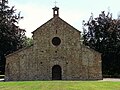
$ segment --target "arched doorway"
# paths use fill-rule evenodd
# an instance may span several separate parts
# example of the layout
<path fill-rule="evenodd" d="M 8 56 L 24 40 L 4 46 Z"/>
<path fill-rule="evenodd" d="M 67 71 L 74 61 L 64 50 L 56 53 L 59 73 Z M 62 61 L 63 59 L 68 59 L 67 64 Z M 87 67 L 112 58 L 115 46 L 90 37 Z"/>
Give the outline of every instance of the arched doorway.
<path fill-rule="evenodd" d="M 61 80 L 62 79 L 61 74 L 62 73 L 61 68 L 59 65 L 54 65 L 52 68 L 52 80 Z"/>

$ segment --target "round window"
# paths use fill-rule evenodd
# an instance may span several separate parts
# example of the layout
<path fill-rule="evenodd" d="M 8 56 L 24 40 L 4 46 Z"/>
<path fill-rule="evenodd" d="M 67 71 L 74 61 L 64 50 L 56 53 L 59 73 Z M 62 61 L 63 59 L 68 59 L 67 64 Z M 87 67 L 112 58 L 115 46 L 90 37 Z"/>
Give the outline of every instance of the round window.
<path fill-rule="evenodd" d="M 52 40 L 52 44 L 56 46 L 60 45 L 61 41 L 59 37 L 54 37 Z"/>

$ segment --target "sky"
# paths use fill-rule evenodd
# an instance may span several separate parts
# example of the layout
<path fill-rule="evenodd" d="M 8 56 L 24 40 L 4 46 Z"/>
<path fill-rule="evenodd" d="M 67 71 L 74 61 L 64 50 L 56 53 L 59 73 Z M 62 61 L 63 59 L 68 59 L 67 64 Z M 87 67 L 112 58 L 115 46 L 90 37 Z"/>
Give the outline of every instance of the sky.
<path fill-rule="evenodd" d="M 82 31 L 82 22 L 83 20 L 88 21 L 91 14 L 92 12 L 93 14 L 93 16 L 96 17 L 102 12 L 100 11 L 107 11 L 105 12 L 111 11 L 109 12 L 113 13 L 113 18 L 117 18 L 118 14 L 120 14 L 120 0 L 56 0 L 57 3 L 56 6 L 60 8 L 59 13 L 61 18 L 77 29 L 81 31 Z M 21 16 L 25 17 L 23 18 L 25 19 L 20 20 L 19 24 L 20 28 L 22 28 L 26 30 L 26 34 L 29 38 L 30 37 L 32 36 L 31 32 L 35 30 L 40 26 L 46 22 L 53 17 L 53 13 L 52 8 L 55 6 L 55 0 L 9 0 L 9 6 L 15 6 L 16 10 L 17 9 L 16 13 L 20 12 L 21 10 Z"/>

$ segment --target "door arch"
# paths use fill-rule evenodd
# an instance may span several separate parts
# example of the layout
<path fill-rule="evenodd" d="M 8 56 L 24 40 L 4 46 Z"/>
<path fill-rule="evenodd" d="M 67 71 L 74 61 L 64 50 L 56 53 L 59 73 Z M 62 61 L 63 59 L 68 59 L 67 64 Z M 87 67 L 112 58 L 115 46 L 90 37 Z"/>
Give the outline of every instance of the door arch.
<path fill-rule="evenodd" d="M 52 80 L 61 80 L 62 78 L 62 74 L 61 76 L 62 72 L 61 67 L 58 65 L 54 65 L 52 68 Z"/>

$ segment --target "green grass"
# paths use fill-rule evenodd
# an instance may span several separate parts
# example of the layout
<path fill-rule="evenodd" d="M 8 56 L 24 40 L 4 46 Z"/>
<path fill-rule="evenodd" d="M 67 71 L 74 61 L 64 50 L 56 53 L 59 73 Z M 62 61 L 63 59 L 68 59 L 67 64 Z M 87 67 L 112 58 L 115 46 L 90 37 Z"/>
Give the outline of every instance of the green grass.
<path fill-rule="evenodd" d="M 102 81 L 25 81 L 23 82 L 0 82 L 0 90 L 120 90 L 120 82 L 114 82 L 110 81 L 112 82 Z"/>

